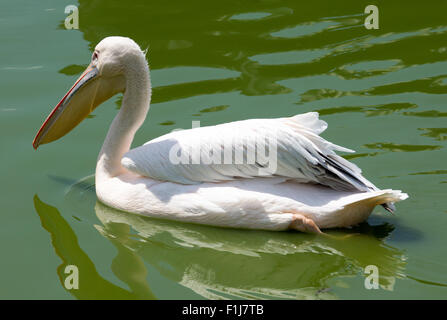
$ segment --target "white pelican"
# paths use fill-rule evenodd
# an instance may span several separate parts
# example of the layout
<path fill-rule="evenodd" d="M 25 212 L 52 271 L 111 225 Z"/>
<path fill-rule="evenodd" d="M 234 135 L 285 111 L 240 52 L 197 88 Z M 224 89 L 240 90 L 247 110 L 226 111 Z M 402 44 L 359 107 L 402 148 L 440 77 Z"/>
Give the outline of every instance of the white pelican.
<path fill-rule="evenodd" d="M 367 219 L 374 207 L 380 204 L 392 212 L 393 203 L 407 198 L 407 194 L 394 190 L 380 190 L 362 176 L 360 168 L 334 153 L 334 151 L 352 151 L 333 144 L 318 136 L 328 125 L 318 118 L 318 113 L 313 112 L 286 118 L 245 120 L 213 126 L 173 132 L 152 140 L 140 147 L 129 150 L 135 133 L 143 123 L 149 109 L 151 96 L 151 82 L 145 54 L 133 40 L 123 37 L 107 37 L 96 46 L 89 66 L 50 114 L 38 132 L 33 142 L 34 147 L 57 140 L 69 132 L 100 104 L 121 91 L 124 95 L 121 108 L 110 127 L 98 157 L 95 176 L 97 198 L 105 204 L 120 210 L 160 218 L 225 227 L 273 230 L 294 229 L 305 232 L 321 233 L 320 229 L 352 226 Z M 274 155 L 275 166 L 266 165 L 266 154 L 258 154 L 259 141 L 268 141 L 269 156 Z M 225 161 L 210 161 L 210 155 L 217 155 L 216 150 L 231 153 Z M 242 155 L 242 163 L 236 161 L 236 154 Z"/>

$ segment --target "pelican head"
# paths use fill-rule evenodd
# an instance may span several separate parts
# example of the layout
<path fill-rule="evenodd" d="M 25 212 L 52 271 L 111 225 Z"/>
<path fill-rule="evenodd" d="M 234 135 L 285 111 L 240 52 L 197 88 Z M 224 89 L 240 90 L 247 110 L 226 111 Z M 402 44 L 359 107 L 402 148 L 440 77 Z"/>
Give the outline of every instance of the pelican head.
<path fill-rule="evenodd" d="M 135 71 L 130 66 L 135 66 L 135 62 L 141 61 L 142 57 L 145 63 L 145 56 L 141 49 L 132 39 L 124 37 L 107 37 L 100 42 L 95 48 L 89 65 L 52 111 L 41 127 L 33 141 L 33 146 L 36 150 L 41 144 L 45 144 L 59 139 L 68 133 L 90 114 L 94 109 L 117 93 L 124 92 L 126 88 L 126 78 L 128 78 L 128 74 Z"/>

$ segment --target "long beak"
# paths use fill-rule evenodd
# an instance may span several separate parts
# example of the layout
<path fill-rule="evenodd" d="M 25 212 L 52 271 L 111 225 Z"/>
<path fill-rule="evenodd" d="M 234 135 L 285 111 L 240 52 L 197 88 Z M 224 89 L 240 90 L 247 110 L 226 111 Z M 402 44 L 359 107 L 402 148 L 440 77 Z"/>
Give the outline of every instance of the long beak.
<path fill-rule="evenodd" d="M 48 143 L 56 140 L 67 134 L 91 113 L 98 105 L 104 101 L 98 93 L 98 88 L 100 85 L 100 76 L 97 68 L 93 66 L 89 66 L 78 79 L 68 92 L 64 96 L 52 111 L 43 124 L 34 139 L 33 144 L 34 149 L 37 149 L 39 145 Z"/>

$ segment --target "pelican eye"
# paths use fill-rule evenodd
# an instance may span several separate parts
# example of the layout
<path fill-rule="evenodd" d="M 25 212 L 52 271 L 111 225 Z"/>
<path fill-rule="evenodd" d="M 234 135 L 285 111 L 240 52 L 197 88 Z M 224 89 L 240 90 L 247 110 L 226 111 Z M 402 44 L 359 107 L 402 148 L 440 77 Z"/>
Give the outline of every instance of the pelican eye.
<path fill-rule="evenodd" d="M 90 60 L 95 61 L 98 59 L 98 52 L 96 51 L 94 51 L 92 55 L 92 59 Z"/>

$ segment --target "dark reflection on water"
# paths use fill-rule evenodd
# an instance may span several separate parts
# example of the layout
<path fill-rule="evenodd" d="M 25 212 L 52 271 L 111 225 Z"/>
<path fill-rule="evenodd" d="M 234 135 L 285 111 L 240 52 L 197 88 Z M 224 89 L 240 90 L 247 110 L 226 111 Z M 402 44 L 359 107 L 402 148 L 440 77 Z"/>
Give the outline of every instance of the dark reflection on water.
<path fill-rule="evenodd" d="M 207 108 L 200 110 L 201 113 L 205 113 L 214 112 L 222 111 L 228 108 L 230 106 L 228 105 L 219 105 L 221 106 L 216 106 L 208 108 Z"/>
<path fill-rule="evenodd" d="M 383 143 L 379 142 L 379 143 L 370 144 L 366 144 L 365 147 L 372 149 L 391 150 L 389 151 L 398 152 L 415 152 L 419 151 L 436 150 L 442 148 L 442 146 L 434 145 L 408 145 L 389 143 Z"/>
<path fill-rule="evenodd" d="M 447 112 L 442 112 L 435 110 L 427 110 L 429 111 L 413 112 L 404 112 L 404 115 L 411 116 L 421 117 L 434 118 L 443 117 L 447 117 Z"/>
<path fill-rule="evenodd" d="M 378 152 L 373 152 L 371 153 L 359 153 L 347 155 L 343 155 L 343 159 L 344 158 L 348 160 L 349 160 L 357 158 L 367 157 L 371 157 L 375 156 L 379 154 Z"/>
<path fill-rule="evenodd" d="M 368 1 L 346 1 L 342 5 L 329 1 L 313 1 L 311 7 L 292 0 L 278 2 L 274 1 L 259 1 L 255 2 L 231 0 L 223 3 L 216 1 L 174 1 L 159 3 L 142 0 L 134 0 L 131 5 L 125 5 L 119 0 L 98 0 L 88 1 L 80 0 L 80 28 L 91 49 L 104 37 L 112 35 L 125 35 L 133 38 L 144 48 L 149 47 L 150 63 L 153 70 L 181 66 L 215 67 L 238 71 L 242 74 L 237 78 L 204 81 L 193 85 L 187 83 L 164 87 L 154 88 L 154 103 L 195 95 L 221 92 L 240 91 L 246 95 L 259 95 L 288 93 L 292 91 L 276 82 L 280 80 L 316 75 L 333 74 L 346 79 L 362 79 L 391 72 L 407 66 L 444 60 L 441 44 L 444 34 L 445 17 L 436 13 L 447 9 L 447 4 L 438 2 L 438 9 L 430 15 L 422 14 L 415 17 L 416 13 L 427 9 L 424 3 L 405 3 L 406 15 L 402 15 L 402 6 L 386 3 L 380 4 L 382 10 L 388 14 L 381 16 L 381 22 L 388 27 L 368 33 L 363 27 L 363 10 Z M 308 61 L 304 60 L 270 65 L 258 61 L 254 57 L 262 54 L 272 56 L 289 52 L 304 53 L 324 49 L 326 53 Z M 437 37 L 440 45 L 421 55 L 414 48 L 428 44 L 432 47 Z M 431 86 L 425 79 L 420 83 L 407 83 L 408 90 Z M 268 13 L 260 18 L 238 19 L 239 14 Z M 377 94 L 396 89 L 386 85 L 376 87 Z M 362 65 L 366 58 L 377 62 L 378 66 Z"/>
<path fill-rule="evenodd" d="M 76 265 L 82 274 L 79 278 L 79 289 L 73 290 L 66 290 L 71 294 L 78 299 L 152 299 L 154 298 L 145 280 L 147 273 L 141 258 L 130 250 L 126 249 L 122 243 L 112 242 L 118 250 L 118 254 L 110 264 L 115 275 L 129 286 L 130 290 L 124 289 L 103 278 L 97 271 L 92 261 L 79 245 L 76 235 L 70 226 L 55 207 L 48 205 L 41 201 L 37 195 L 34 196 L 34 206 L 40 218 L 43 227 L 50 233 L 53 246 L 57 254 L 62 260 L 62 264 L 57 267 L 57 273 L 62 286 L 65 288 L 64 282 L 67 276 L 64 269 L 69 265 Z"/>
<path fill-rule="evenodd" d="M 423 172 L 414 173 L 410 173 L 410 175 L 432 175 L 432 174 L 434 175 L 447 174 L 447 170 L 435 170 L 431 171 Z"/>
<path fill-rule="evenodd" d="M 422 130 L 426 132 L 421 135 L 434 138 L 436 140 L 440 141 L 447 140 L 447 128 L 421 128 L 418 130 Z"/>
<path fill-rule="evenodd" d="M 381 116 L 399 112 L 399 111 L 414 108 L 418 106 L 410 103 L 392 103 L 390 104 L 381 105 L 375 106 L 345 106 L 330 108 L 325 108 L 316 110 L 322 115 L 326 115 L 342 113 L 364 112 L 366 116 Z M 318 91 L 319 93 L 315 95 L 312 94 L 312 98 L 307 98 L 306 94 L 304 94 L 304 98 L 302 95 L 302 99 L 311 99 L 328 98 L 324 92 L 328 90 L 322 89 L 316 89 L 312 91 Z M 345 94 L 335 94 L 338 96 L 342 96 Z M 329 91 L 332 92 L 333 90 Z"/>

